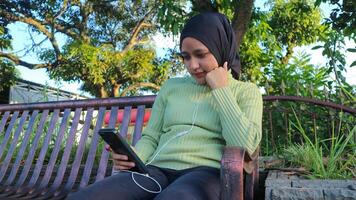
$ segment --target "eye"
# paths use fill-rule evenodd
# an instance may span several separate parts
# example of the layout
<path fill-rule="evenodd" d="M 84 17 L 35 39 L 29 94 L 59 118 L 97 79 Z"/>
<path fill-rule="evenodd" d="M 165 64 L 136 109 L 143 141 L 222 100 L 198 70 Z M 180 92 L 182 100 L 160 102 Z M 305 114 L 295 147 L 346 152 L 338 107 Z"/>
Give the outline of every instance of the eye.
<path fill-rule="evenodd" d="M 185 60 L 189 60 L 191 58 L 190 55 L 182 53 L 181 52 L 180 56 L 183 61 Z"/>
<path fill-rule="evenodd" d="M 205 52 L 203 53 L 197 53 L 196 56 L 197 58 L 201 58 L 201 59 L 206 57 L 209 53 L 210 52 Z"/>

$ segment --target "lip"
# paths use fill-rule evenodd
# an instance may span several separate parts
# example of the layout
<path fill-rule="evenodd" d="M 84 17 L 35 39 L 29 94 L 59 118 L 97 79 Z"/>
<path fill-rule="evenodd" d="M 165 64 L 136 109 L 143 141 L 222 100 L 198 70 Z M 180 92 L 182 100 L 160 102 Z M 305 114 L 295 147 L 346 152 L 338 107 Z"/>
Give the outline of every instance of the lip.
<path fill-rule="evenodd" d="M 198 78 L 201 78 L 205 76 L 205 73 L 204 72 L 200 72 L 198 73 L 194 73 L 194 76 Z"/>

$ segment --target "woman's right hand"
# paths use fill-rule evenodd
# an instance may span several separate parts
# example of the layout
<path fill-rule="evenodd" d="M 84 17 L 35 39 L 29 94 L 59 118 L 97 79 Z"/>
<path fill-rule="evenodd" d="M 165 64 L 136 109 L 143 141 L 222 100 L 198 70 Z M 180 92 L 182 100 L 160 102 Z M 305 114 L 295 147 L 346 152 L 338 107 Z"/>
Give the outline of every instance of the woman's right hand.
<path fill-rule="evenodd" d="M 128 170 L 135 166 L 135 163 L 133 162 L 128 161 L 128 159 L 127 155 L 119 154 L 116 153 L 111 150 L 110 147 L 106 147 L 107 150 L 111 152 L 111 156 L 113 161 L 114 166 L 113 166 L 115 170 Z"/>

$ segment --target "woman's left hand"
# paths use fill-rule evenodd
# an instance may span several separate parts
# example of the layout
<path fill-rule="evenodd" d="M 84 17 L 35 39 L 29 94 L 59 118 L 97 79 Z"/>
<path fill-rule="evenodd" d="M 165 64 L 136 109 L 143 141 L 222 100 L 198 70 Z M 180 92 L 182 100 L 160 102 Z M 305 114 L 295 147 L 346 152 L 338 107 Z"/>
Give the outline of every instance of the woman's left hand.
<path fill-rule="evenodd" d="M 206 81 L 208 85 L 209 85 L 211 89 L 215 89 L 224 87 L 228 86 L 228 77 L 227 62 L 225 62 L 223 66 L 224 67 L 218 67 L 214 69 L 206 74 Z"/>

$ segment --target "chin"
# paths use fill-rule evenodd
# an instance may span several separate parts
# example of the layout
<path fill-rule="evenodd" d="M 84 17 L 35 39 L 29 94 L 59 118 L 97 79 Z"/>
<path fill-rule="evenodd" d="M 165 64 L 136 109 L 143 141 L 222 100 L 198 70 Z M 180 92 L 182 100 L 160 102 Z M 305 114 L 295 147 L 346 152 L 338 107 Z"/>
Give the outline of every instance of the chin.
<path fill-rule="evenodd" d="M 197 83 L 197 84 L 201 85 L 205 85 L 206 83 L 205 78 L 203 79 L 195 79 Z"/>

